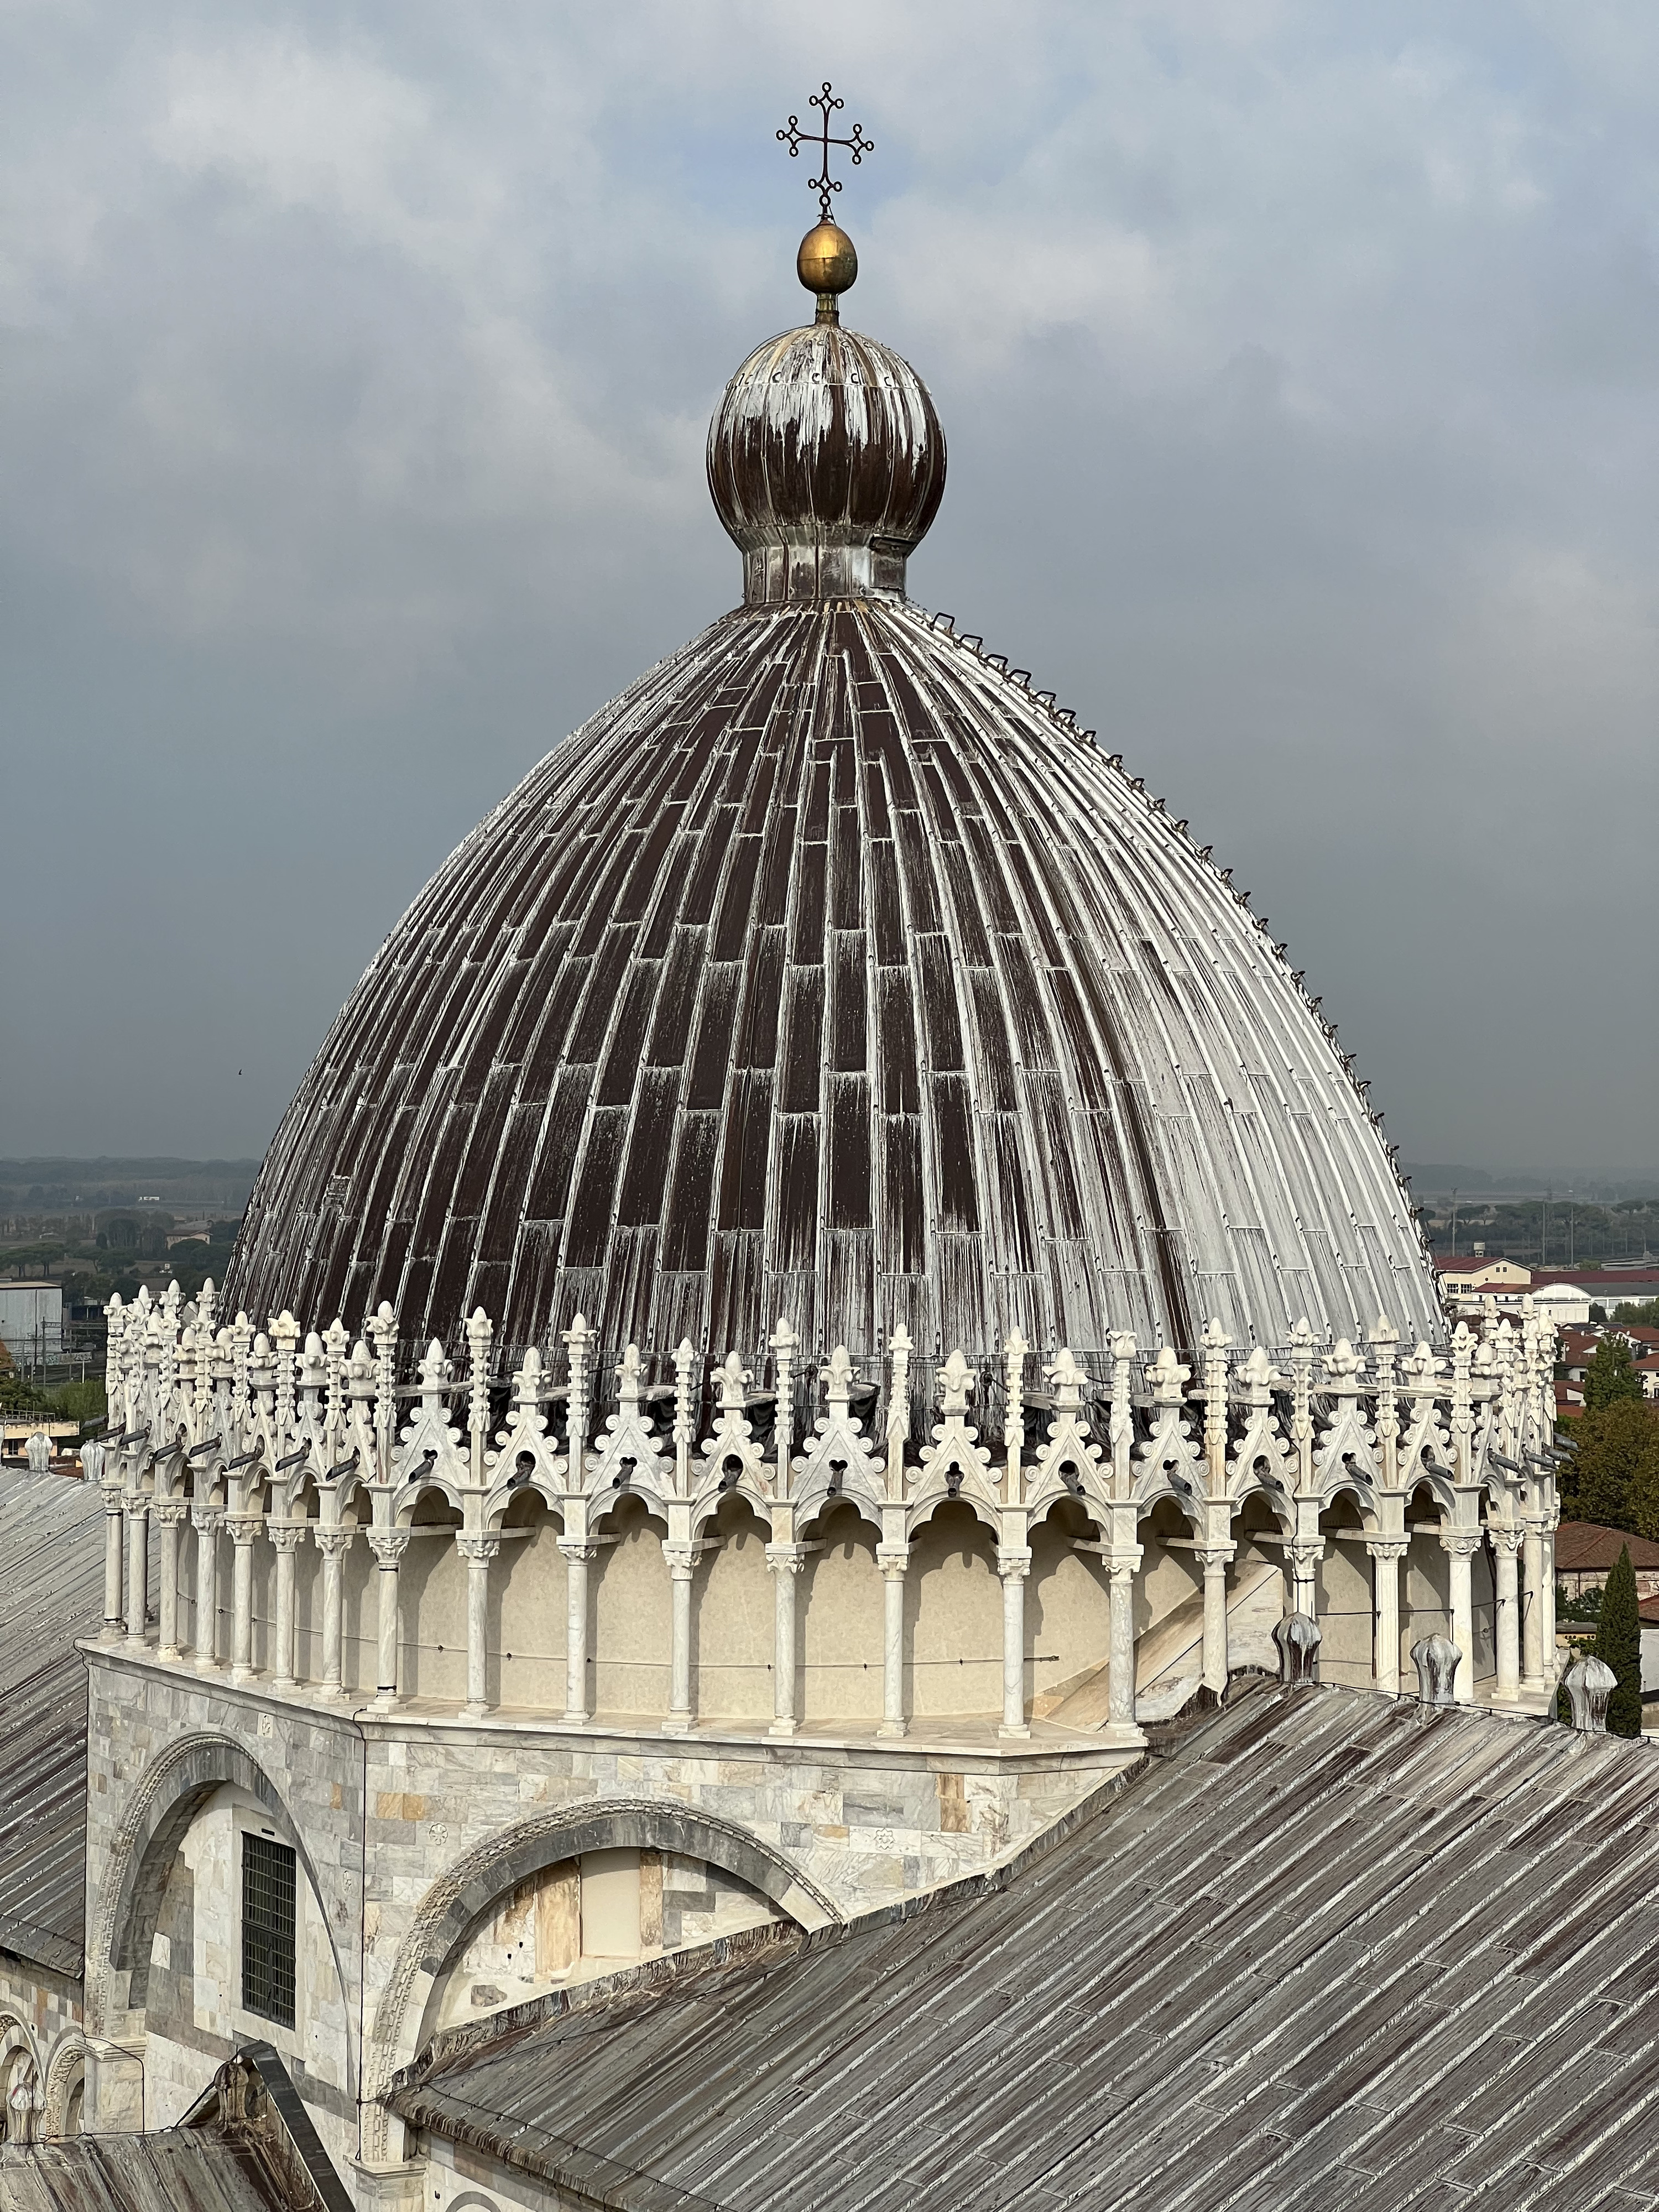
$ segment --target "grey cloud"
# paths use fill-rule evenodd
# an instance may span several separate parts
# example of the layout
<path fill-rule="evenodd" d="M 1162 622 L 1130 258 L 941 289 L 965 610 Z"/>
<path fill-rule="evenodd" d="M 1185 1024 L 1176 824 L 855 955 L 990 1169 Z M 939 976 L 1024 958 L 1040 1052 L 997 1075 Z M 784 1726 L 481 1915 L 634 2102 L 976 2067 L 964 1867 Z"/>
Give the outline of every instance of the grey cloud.
<path fill-rule="evenodd" d="M 1654 1172 L 1655 998 L 1641 950 L 1651 930 L 1659 340 L 1650 29 L 1636 11 L 971 5 L 844 9 L 834 33 L 773 6 L 240 8 L 15 7 L 0 17 L 0 609 L 8 872 L 7 1029 L 39 1042 L 3 1059 L 4 1150 L 244 1152 L 262 1146 L 350 981 L 432 866 L 548 744 L 736 596 L 738 572 L 701 483 L 703 426 L 724 378 L 754 343 L 800 313 L 790 263 L 811 203 L 771 131 L 830 73 L 878 143 L 842 198 L 865 266 L 852 319 L 907 351 L 933 386 L 951 443 L 951 487 L 912 585 L 1054 684 L 1236 867 L 1340 1024 L 1408 1156 Z"/>

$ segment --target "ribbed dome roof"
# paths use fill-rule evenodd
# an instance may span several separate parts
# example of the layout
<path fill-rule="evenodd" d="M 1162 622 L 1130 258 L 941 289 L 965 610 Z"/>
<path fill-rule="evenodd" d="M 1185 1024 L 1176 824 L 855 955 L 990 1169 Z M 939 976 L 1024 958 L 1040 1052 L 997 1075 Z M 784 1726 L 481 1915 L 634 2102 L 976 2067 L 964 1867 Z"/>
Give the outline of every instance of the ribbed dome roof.
<path fill-rule="evenodd" d="M 868 1356 L 902 1322 L 921 1349 L 992 1352 L 1016 1325 L 1033 1346 L 1097 1349 L 1119 1328 L 1188 1346 L 1213 1313 L 1237 1340 L 1280 1343 L 1297 1318 L 1352 1336 L 1384 1311 L 1408 1334 L 1441 1335 L 1437 1302 L 1407 1199 L 1360 1091 L 1261 927 L 1163 809 L 1022 683 L 894 597 L 742 608 L 641 678 L 548 757 L 446 862 L 385 944 L 331 1032 L 264 1164 L 228 1287 L 248 1312 L 358 1316 L 387 1297 L 408 1334 L 448 1337 L 482 1304 L 510 1346 L 586 1313 L 605 1346 L 757 1349 L 781 1314 L 820 1354 L 839 1341 Z"/>

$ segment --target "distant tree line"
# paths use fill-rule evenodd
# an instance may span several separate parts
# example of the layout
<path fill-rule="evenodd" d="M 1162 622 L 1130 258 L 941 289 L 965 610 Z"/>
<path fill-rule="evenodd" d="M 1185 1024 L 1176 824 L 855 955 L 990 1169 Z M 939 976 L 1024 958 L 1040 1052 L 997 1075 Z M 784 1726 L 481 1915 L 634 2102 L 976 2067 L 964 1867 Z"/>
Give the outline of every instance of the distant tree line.
<path fill-rule="evenodd" d="M 1606 1259 L 1639 1258 L 1645 1250 L 1659 1248 L 1659 1200 L 1636 1197 L 1606 1207 L 1558 1196 L 1497 1203 L 1463 1200 L 1456 1206 L 1455 1221 L 1451 1202 L 1442 1197 L 1424 1210 L 1424 1224 L 1432 1249 L 1437 1254 L 1470 1257 L 1474 1243 L 1482 1243 L 1486 1258 L 1505 1257 L 1532 1267 L 1592 1266 Z"/>

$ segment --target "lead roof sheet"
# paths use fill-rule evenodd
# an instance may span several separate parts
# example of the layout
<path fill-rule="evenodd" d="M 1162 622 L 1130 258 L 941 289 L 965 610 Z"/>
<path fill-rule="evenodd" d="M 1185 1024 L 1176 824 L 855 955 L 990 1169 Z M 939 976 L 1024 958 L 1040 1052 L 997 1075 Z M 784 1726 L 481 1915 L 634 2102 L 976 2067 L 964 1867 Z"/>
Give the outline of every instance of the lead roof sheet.
<path fill-rule="evenodd" d="M 629 2211 L 1030 2212 L 1082 2204 L 1198 2212 L 1493 2203 L 1569 2212 L 1659 2203 L 1650 2130 L 1659 2109 L 1659 1761 L 1651 1748 L 1460 1710 L 1437 1713 L 1339 1689 L 1259 1688 L 1194 1729 L 1120 1793 L 1000 1876 L 840 1929 L 661 1967 L 619 1989 L 442 2039 L 393 2095 L 402 2113 Z"/>

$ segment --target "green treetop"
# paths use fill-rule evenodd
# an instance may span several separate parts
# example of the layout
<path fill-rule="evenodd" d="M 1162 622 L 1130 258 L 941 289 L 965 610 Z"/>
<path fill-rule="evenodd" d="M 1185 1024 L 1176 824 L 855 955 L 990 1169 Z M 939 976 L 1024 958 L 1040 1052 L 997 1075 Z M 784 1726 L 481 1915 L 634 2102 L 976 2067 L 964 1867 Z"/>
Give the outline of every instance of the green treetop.
<path fill-rule="evenodd" d="M 1577 1443 L 1577 1450 L 1560 1474 L 1564 1517 L 1620 1528 L 1659 1541 L 1659 1408 L 1639 1399 L 1623 1398 L 1562 1424 L 1561 1434 Z"/>
<path fill-rule="evenodd" d="M 1626 1544 L 1609 1576 L 1603 1593 L 1595 1652 L 1617 1675 L 1617 1686 L 1610 1692 L 1607 1720 L 1608 1734 L 1639 1738 L 1642 1729 L 1640 1624 L 1634 1572 Z"/>
<path fill-rule="evenodd" d="M 1636 1373 L 1630 1346 L 1620 1338 L 1602 1338 L 1584 1374 L 1584 1403 L 1587 1413 L 1599 1411 L 1620 1401 L 1643 1399 L 1642 1378 Z"/>

